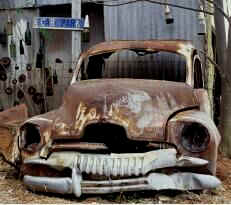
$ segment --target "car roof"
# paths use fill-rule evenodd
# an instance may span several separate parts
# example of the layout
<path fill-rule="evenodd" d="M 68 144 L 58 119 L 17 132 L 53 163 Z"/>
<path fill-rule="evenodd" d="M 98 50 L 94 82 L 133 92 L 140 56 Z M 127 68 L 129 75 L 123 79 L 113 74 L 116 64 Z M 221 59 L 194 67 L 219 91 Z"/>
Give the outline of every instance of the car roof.
<path fill-rule="evenodd" d="M 108 53 L 126 49 L 131 50 L 137 50 L 149 52 L 162 51 L 166 51 L 183 54 L 184 55 L 191 55 L 194 49 L 195 49 L 192 44 L 191 41 L 183 40 L 114 40 L 112 41 L 108 41 L 96 44 L 96 45 L 89 48 L 86 52 L 82 53 L 82 57 L 84 57 L 103 54 L 104 53 Z"/>

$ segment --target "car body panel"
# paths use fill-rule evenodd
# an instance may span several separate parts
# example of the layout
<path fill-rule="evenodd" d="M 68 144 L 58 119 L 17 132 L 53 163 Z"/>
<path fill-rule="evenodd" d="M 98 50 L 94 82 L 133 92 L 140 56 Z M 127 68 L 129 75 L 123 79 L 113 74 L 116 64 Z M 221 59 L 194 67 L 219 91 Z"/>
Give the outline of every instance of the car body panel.
<path fill-rule="evenodd" d="M 56 121 L 56 127 L 53 131 L 52 138 L 56 138 L 80 136 L 87 124 L 99 122 L 108 122 L 120 125 L 126 128 L 127 135 L 131 139 L 143 140 L 147 139 L 152 140 L 164 140 L 164 127 L 170 115 L 177 111 L 198 106 L 199 105 L 193 93 L 193 89 L 188 85 L 179 83 L 148 80 L 132 79 L 105 79 L 101 80 L 97 80 L 81 81 L 70 86 L 64 97 L 64 102 L 61 109 L 64 110 Z M 60 123 L 60 128 L 58 127 L 58 123 Z"/>
<path fill-rule="evenodd" d="M 194 89 L 194 70 L 193 61 L 196 50 L 189 41 L 165 41 L 152 40 L 148 41 L 111 41 L 98 44 L 80 55 L 71 83 L 64 96 L 62 105 L 56 110 L 41 115 L 35 116 L 25 121 L 20 128 L 19 145 L 22 160 L 21 173 L 24 178 L 24 183 L 30 189 L 40 191 L 48 191 L 58 193 L 72 193 L 78 197 L 83 193 L 104 193 L 139 190 L 159 190 L 163 189 L 192 190 L 214 188 L 220 185 L 220 181 L 215 177 L 216 169 L 217 152 L 221 137 L 210 116 L 210 109 L 207 91 L 203 89 Z M 154 53 L 160 51 L 165 51 L 180 54 L 186 58 L 186 82 L 173 82 L 161 80 L 129 79 L 125 78 L 81 80 L 81 74 L 85 72 L 90 57 L 103 55 L 107 57 L 112 53 L 126 49 L 143 53 Z"/>

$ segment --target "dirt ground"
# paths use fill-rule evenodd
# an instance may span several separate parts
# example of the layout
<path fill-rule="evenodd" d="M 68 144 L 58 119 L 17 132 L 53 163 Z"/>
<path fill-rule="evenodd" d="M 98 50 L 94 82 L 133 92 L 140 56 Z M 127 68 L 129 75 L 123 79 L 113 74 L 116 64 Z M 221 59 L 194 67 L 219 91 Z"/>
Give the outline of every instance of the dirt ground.
<path fill-rule="evenodd" d="M 17 177 L 17 174 L 14 169 L 13 169 L 4 163 L 0 161 L 0 203 L 37 203 L 41 204 L 54 203 L 109 203 L 142 203 L 146 204 L 155 203 L 204 203 L 231 203 L 231 160 L 224 157 L 219 156 L 217 171 L 217 175 L 222 182 L 222 186 L 214 190 L 206 190 L 199 192 L 171 192 L 173 191 L 155 192 L 151 191 L 141 192 L 124 193 L 101 195 L 82 195 L 81 198 L 76 198 L 72 195 L 60 195 L 54 194 L 34 193 L 28 190 Z"/>

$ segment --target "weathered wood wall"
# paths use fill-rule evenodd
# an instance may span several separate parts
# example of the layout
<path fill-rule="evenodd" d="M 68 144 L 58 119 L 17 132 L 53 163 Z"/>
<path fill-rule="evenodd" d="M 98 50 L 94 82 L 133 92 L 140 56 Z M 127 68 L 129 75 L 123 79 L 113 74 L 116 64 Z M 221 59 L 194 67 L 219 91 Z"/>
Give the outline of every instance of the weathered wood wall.
<path fill-rule="evenodd" d="M 13 39 L 16 45 L 16 59 L 11 59 L 11 66 L 7 70 L 7 80 L 4 82 L 0 80 L 0 106 L 3 106 L 5 109 L 13 106 L 15 101 L 17 100 L 17 94 L 19 90 L 26 90 L 28 86 L 32 84 L 39 89 L 40 85 L 40 79 L 38 74 L 38 70 L 34 70 L 33 72 L 26 72 L 26 65 L 28 64 L 35 65 L 35 59 L 33 58 L 38 50 L 39 46 L 38 37 L 38 33 L 31 27 L 32 37 L 33 46 L 26 46 L 23 41 L 24 51 L 24 55 L 20 55 L 19 48 L 21 39 L 24 39 L 24 35 L 26 27 L 28 21 L 32 27 L 32 18 L 38 15 L 38 9 L 24 9 L 22 13 L 15 10 L 6 10 L 0 12 L 0 19 L 2 23 L 2 26 L 5 26 L 7 21 L 8 15 L 12 18 L 13 22 L 15 22 L 13 25 Z M 18 81 L 17 85 L 12 85 L 12 79 L 18 79 L 19 75 L 23 73 L 26 75 L 27 80 L 27 84 L 20 84 Z M 9 50 L 9 46 L 12 38 L 10 35 L 8 38 L 8 46 L 2 48 L 0 53 L 0 57 L 10 56 Z M 13 91 L 12 95 L 7 95 L 4 90 L 8 87 L 12 87 Z M 22 103 L 26 101 L 25 97 L 19 102 Z M 16 65 L 18 66 L 18 70 L 15 69 Z"/>
<path fill-rule="evenodd" d="M 46 30 L 46 34 L 47 34 L 45 42 L 45 60 L 46 58 L 45 66 L 50 68 L 51 73 L 51 77 L 56 71 L 58 78 L 58 83 L 53 86 L 54 90 L 54 96 L 46 96 L 48 109 L 49 110 L 56 108 L 61 104 L 63 94 L 69 82 L 71 77 L 71 73 L 68 73 L 68 69 L 72 67 L 72 32 L 63 30 Z M 49 17 L 71 17 L 71 5 L 57 5 L 56 7 L 52 6 L 40 7 L 40 16 Z M 62 63 L 56 63 L 56 58 L 61 59 Z M 43 4 L 44 2 L 39 1 Z"/>

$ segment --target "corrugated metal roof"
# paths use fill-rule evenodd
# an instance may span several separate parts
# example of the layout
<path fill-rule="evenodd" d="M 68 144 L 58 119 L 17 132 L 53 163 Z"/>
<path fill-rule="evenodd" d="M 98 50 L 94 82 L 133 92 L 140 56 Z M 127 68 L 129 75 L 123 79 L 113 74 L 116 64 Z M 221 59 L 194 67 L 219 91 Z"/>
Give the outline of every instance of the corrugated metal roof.
<path fill-rule="evenodd" d="M 174 19 L 174 24 L 165 24 L 164 6 L 153 4 L 146 2 L 138 2 L 131 4 L 125 5 L 118 7 L 104 7 L 105 23 L 105 36 L 107 41 L 114 40 L 129 40 L 170 39 L 183 39 L 192 41 L 195 48 L 202 49 L 204 48 L 204 38 L 197 35 L 199 28 L 199 23 L 197 13 L 195 12 L 178 8 L 170 8 Z M 140 61 L 135 61 L 136 58 L 132 52 L 123 52 L 114 55 L 107 64 L 107 66 L 112 67 L 116 73 L 131 72 L 130 67 L 134 67 L 137 72 L 143 72 L 142 69 L 147 69 L 151 76 L 152 76 L 153 67 L 156 60 L 153 59 L 152 55 L 148 56 L 148 55 Z M 170 56 L 168 58 L 165 53 L 164 57 L 158 58 L 161 63 L 167 60 L 168 64 L 172 64 L 175 69 L 176 73 L 185 65 L 181 63 L 181 59 Z M 187 7 L 195 8 L 199 8 L 199 2 L 194 0 L 181 1 L 177 0 L 171 0 L 171 4 L 176 4 Z M 132 76 L 136 75 L 134 72 Z"/>
<path fill-rule="evenodd" d="M 137 40 L 160 39 L 180 39 L 189 40 L 193 41 L 195 47 L 201 47 L 201 42 L 204 40 L 196 34 L 199 29 L 198 13 L 193 11 L 186 10 L 178 8 L 171 8 L 172 13 L 174 18 L 174 24 L 166 24 L 165 21 L 164 10 L 164 6 L 150 3 L 146 2 L 139 2 L 131 4 L 125 5 L 118 7 L 104 7 L 105 15 L 105 28 L 106 40 Z M 171 0 L 171 4 L 176 4 L 187 7 L 195 8 L 199 8 L 199 2 L 194 0 L 181 1 L 177 0 Z"/>

